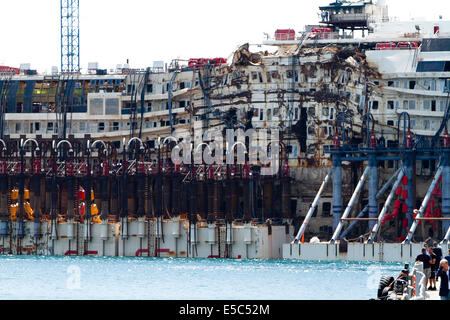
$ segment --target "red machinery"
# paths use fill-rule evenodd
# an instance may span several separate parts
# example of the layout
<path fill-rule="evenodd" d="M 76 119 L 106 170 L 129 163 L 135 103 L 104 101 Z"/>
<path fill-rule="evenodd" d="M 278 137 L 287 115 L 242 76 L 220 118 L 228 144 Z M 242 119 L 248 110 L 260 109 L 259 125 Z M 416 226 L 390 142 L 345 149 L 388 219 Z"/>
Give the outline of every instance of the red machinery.
<path fill-rule="evenodd" d="M 20 74 L 20 70 L 19 68 L 15 68 L 6 66 L 0 66 L 0 74 L 5 74 L 18 75 Z"/>
<path fill-rule="evenodd" d="M 211 59 L 205 58 L 190 58 L 188 62 L 188 66 L 189 68 L 198 69 L 202 69 L 207 64 L 213 65 L 213 66 L 217 67 L 227 63 L 227 59 L 223 58 L 215 58 Z"/>
<path fill-rule="evenodd" d="M 291 40 L 295 40 L 295 34 L 296 34 L 294 29 L 277 29 L 275 32 L 275 39 L 281 41 Z"/>
<path fill-rule="evenodd" d="M 319 39 L 327 39 L 329 34 L 333 31 L 332 30 L 331 28 L 312 28 L 311 31 L 313 36 L 315 36 Z"/>
<path fill-rule="evenodd" d="M 397 43 L 396 49 L 404 49 L 408 50 L 412 49 L 416 49 L 420 46 L 417 43 L 413 42 L 401 42 Z"/>
<path fill-rule="evenodd" d="M 418 43 L 414 42 L 401 42 L 397 43 L 377 43 L 375 49 L 378 50 L 393 50 L 398 49 L 403 50 L 401 49 L 408 50 L 415 49 L 419 48 L 419 47 Z"/>
<path fill-rule="evenodd" d="M 396 48 L 396 44 L 394 43 L 377 43 L 376 48 L 376 50 L 392 50 Z"/>

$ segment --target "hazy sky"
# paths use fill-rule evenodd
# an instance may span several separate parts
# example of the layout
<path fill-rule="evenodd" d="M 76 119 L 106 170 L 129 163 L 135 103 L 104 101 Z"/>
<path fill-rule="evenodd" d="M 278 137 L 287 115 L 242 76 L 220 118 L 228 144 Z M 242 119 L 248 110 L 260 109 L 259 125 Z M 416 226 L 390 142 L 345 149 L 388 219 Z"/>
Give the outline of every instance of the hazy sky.
<path fill-rule="evenodd" d="M 197 57 L 229 57 L 238 45 L 248 42 L 253 43 L 262 43 L 265 32 L 272 35 L 277 28 L 293 28 L 298 32 L 307 24 L 318 23 L 318 7 L 335 1 L 329 0 L 230 0 L 226 1 L 206 0 L 167 0 L 163 1 L 141 0 L 80 0 L 80 18 L 81 68 L 86 70 L 88 62 L 99 62 L 100 68 L 113 68 L 129 59 L 132 67 L 140 67 L 152 66 L 154 60 L 163 60 L 169 62 L 175 58 L 187 59 Z M 31 63 L 31 67 L 40 71 L 50 71 L 52 66 L 60 66 L 60 0 L 0 0 L 0 65 L 4 64 L 18 67 L 20 63 Z M 413 17 L 436 20 L 442 14 L 445 20 L 450 20 L 450 0 L 387 0 L 391 15 L 407 21 Z"/>

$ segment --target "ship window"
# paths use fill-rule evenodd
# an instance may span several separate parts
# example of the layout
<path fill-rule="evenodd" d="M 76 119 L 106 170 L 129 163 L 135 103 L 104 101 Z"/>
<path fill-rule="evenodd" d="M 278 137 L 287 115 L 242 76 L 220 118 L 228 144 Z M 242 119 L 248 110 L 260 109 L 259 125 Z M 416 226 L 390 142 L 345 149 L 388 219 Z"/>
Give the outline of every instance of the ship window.
<path fill-rule="evenodd" d="M 110 98 L 105 100 L 105 114 L 108 115 L 118 115 L 119 113 L 119 99 L 117 98 L 111 99 L 113 98 Z"/>
<path fill-rule="evenodd" d="M 335 110 L 334 108 L 330 108 L 330 115 L 329 119 L 332 120 L 334 120 L 335 116 Z"/>
<path fill-rule="evenodd" d="M 430 120 L 424 120 L 423 123 L 423 129 L 425 130 L 429 130 L 430 128 Z"/>
<path fill-rule="evenodd" d="M 409 84 L 409 89 L 414 90 L 416 85 L 416 81 L 410 81 Z"/>
<path fill-rule="evenodd" d="M 423 108 L 426 112 L 427 111 L 431 110 L 431 100 L 424 100 L 423 103 Z"/>
<path fill-rule="evenodd" d="M 316 113 L 315 112 L 315 107 L 309 107 L 308 110 L 308 116 L 313 117 L 314 117 Z"/>
<path fill-rule="evenodd" d="M 308 135 L 313 136 L 315 135 L 315 130 L 314 126 L 309 126 L 308 129 Z"/>
<path fill-rule="evenodd" d="M 266 73 L 267 81 L 269 84 L 271 81 L 271 73 L 269 72 Z"/>
<path fill-rule="evenodd" d="M 258 76 L 257 72 L 253 72 L 251 73 L 252 77 L 252 80 L 258 80 Z"/>
<path fill-rule="evenodd" d="M 322 114 L 324 117 L 328 117 L 329 115 L 329 108 L 327 107 L 323 107 L 322 110 Z"/>
<path fill-rule="evenodd" d="M 273 111 L 273 115 L 274 117 L 278 117 L 279 115 L 279 109 L 278 108 L 274 108 Z"/>
<path fill-rule="evenodd" d="M 394 120 L 388 120 L 387 123 L 387 125 L 392 126 L 396 125 L 394 124 Z"/>
<path fill-rule="evenodd" d="M 395 105 L 394 101 L 387 101 L 387 109 L 389 110 L 393 110 L 395 109 Z"/>
<path fill-rule="evenodd" d="M 262 121 L 264 120 L 264 114 L 263 109 L 260 109 L 259 114 L 259 120 Z"/>
<path fill-rule="evenodd" d="M 388 81 L 388 87 L 394 87 L 394 81 Z"/>
<path fill-rule="evenodd" d="M 403 109 L 408 110 L 415 110 L 416 108 L 416 101 L 414 100 L 404 100 L 403 103 Z"/>
<path fill-rule="evenodd" d="M 119 131 L 119 126 L 120 128 L 119 122 L 113 122 L 112 125 L 112 131 Z"/>
<path fill-rule="evenodd" d="M 98 125 L 98 131 L 100 132 L 105 130 L 105 124 L 104 122 L 100 122 Z"/>
<path fill-rule="evenodd" d="M 440 100 L 440 112 L 445 112 L 446 110 L 446 101 L 444 100 Z"/>
<path fill-rule="evenodd" d="M 182 109 L 186 108 L 187 104 L 188 106 L 188 101 L 180 101 L 179 104 L 179 108 L 183 108 Z"/>
<path fill-rule="evenodd" d="M 437 129 L 436 127 L 437 123 L 436 120 L 431 120 L 431 130 L 434 131 Z"/>
<path fill-rule="evenodd" d="M 378 110 L 379 106 L 379 102 L 377 101 L 371 101 L 371 106 L 372 110 Z"/>
<path fill-rule="evenodd" d="M 436 82 L 435 80 L 431 80 L 430 83 L 430 90 L 432 91 L 436 91 Z"/>
<path fill-rule="evenodd" d="M 90 98 L 89 114 L 92 115 L 103 115 L 103 99 L 99 98 L 92 98 L 91 100 Z"/>
<path fill-rule="evenodd" d="M 147 93 L 152 93 L 153 91 L 153 84 L 147 84 Z"/>
<path fill-rule="evenodd" d="M 86 123 L 84 122 L 80 122 L 79 125 L 79 131 L 81 132 L 85 132 L 86 128 Z"/>
<path fill-rule="evenodd" d="M 269 121 L 273 120 L 272 119 L 272 111 L 271 109 L 267 109 L 266 112 L 268 122 Z"/>
<path fill-rule="evenodd" d="M 322 206 L 322 216 L 327 217 L 331 216 L 331 203 L 329 202 L 324 202 Z"/>
<path fill-rule="evenodd" d="M 30 128 L 30 133 L 34 133 L 35 132 L 37 133 L 41 130 L 40 126 L 40 122 L 34 122 L 36 123 L 31 123 Z M 34 132 L 33 131 L 34 128 Z"/>

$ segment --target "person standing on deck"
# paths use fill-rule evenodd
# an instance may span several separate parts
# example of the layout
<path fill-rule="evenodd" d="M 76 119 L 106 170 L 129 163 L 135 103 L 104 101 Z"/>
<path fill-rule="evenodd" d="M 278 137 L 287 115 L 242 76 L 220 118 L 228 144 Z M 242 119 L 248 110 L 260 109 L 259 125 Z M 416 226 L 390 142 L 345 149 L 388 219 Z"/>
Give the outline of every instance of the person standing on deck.
<path fill-rule="evenodd" d="M 429 246 L 428 251 L 430 259 L 431 272 L 430 279 L 430 287 L 427 289 L 429 290 L 434 291 L 438 290 L 436 288 L 436 274 L 440 260 L 438 260 L 437 256 L 434 252 L 433 248 Z"/>
<path fill-rule="evenodd" d="M 431 286 L 431 281 L 430 276 L 431 278 L 431 264 L 430 266 L 431 259 L 427 252 L 426 248 L 423 248 L 422 250 L 422 254 L 418 255 L 416 259 L 416 262 L 419 261 L 423 263 L 424 272 L 426 279 L 426 286 L 427 288 L 429 283 Z"/>
<path fill-rule="evenodd" d="M 441 297 L 441 300 L 450 300 L 450 289 L 449 291 L 450 285 L 450 274 L 449 269 L 448 260 L 444 259 L 440 262 L 440 267 L 437 273 L 437 277 L 440 277 L 441 279 L 439 296 Z"/>

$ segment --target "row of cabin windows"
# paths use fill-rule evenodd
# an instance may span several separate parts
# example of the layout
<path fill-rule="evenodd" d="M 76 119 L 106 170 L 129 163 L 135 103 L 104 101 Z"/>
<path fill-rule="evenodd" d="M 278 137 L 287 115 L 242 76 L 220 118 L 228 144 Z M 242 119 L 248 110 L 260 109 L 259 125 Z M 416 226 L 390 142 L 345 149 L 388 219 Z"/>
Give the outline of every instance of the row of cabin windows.
<path fill-rule="evenodd" d="M 405 110 L 418 110 L 418 104 L 416 100 L 404 100 L 400 101 L 396 100 L 388 100 L 386 103 L 387 110 L 396 110 L 400 108 L 400 106 Z M 426 99 L 422 101 L 422 110 L 426 111 L 437 112 L 445 112 L 447 103 L 446 100 L 436 100 Z M 370 110 L 378 110 L 380 105 L 379 101 L 375 100 L 369 102 Z"/>
<path fill-rule="evenodd" d="M 181 90 L 188 88 L 191 88 L 191 82 L 179 82 L 177 87 L 177 84 L 174 84 L 173 92 L 177 90 L 177 88 Z M 146 87 L 146 92 L 147 94 L 156 93 L 155 89 L 156 85 L 152 84 L 147 84 Z M 128 84 L 127 87 L 127 94 L 131 94 L 136 93 L 136 85 L 134 84 Z M 170 83 L 164 83 L 166 84 L 161 84 L 161 93 L 164 94 L 168 92 L 169 91 Z"/>
<path fill-rule="evenodd" d="M 422 130 L 429 130 L 434 131 L 438 129 L 438 121 L 436 120 L 419 120 L 411 119 L 411 129 Z M 398 125 L 398 121 L 396 120 L 387 120 L 387 125 L 396 127 Z"/>
<path fill-rule="evenodd" d="M 169 103 L 167 102 L 161 102 L 159 108 L 156 106 L 154 106 L 152 102 L 148 102 L 146 108 L 144 108 L 144 112 L 155 112 L 160 111 L 169 110 Z M 184 100 L 180 101 L 173 101 L 172 104 L 172 108 L 174 109 L 179 108 L 184 109 L 190 106 L 190 101 L 187 101 Z M 131 103 L 129 102 L 125 102 L 123 109 L 131 109 Z"/>
<path fill-rule="evenodd" d="M 99 122 L 95 123 L 79 122 L 78 125 L 67 123 L 67 128 L 70 132 L 72 126 L 78 129 L 78 133 L 95 132 L 112 132 L 130 128 L 130 122 L 123 123 L 119 122 Z M 48 122 L 45 124 L 41 124 L 41 122 L 32 122 L 28 123 L 16 122 L 11 129 L 13 129 L 13 133 L 24 133 L 24 132 L 32 134 L 51 134 L 58 133 L 58 123 Z M 145 128 L 153 128 L 170 126 L 170 121 L 162 120 L 160 121 L 145 121 Z M 190 119 L 178 119 L 174 124 L 183 124 L 190 123 Z"/>
<path fill-rule="evenodd" d="M 296 82 L 306 82 L 305 74 L 299 74 L 299 72 L 295 70 L 287 70 L 285 74 L 285 79 Z M 265 75 L 267 83 L 271 83 L 274 80 L 280 80 L 281 76 L 279 71 L 268 71 Z M 253 82 L 264 83 L 263 74 L 260 72 L 251 72 L 251 78 Z M 325 77 L 331 77 L 331 70 L 323 70 Z M 346 82 L 349 75 L 344 76 L 346 77 L 342 77 L 341 82 L 344 83 Z M 313 73 L 315 74 L 309 76 L 309 78 L 316 78 L 317 73 Z"/>
<path fill-rule="evenodd" d="M 254 112 L 254 117 L 257 117 L 259 121 L 272 121 L 274 117 L 279 117 L 279 108 L 256 108 Z M 322 116 L 328 120 L 335 120 L 336 113 L 334 107 L 322 107 Z M 292 120 L 296 121 L 300 120 L 301 116 L 300 107 L 294 107 L 292 113 Z M 316 114 L 315 106 L 307 108 L 307 113 L 308 117 L 314 117 Z"/>
<path fill-rule="evenodd" d="M 388 87 L 393 87 L 414 90 L 437 91 L 444 92 L 445 88 L 449 85 L 444 78 L 439 80 L 391 80 L 387 82 Z"/>

